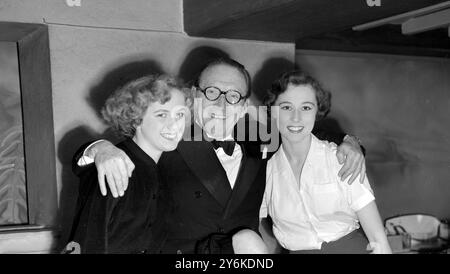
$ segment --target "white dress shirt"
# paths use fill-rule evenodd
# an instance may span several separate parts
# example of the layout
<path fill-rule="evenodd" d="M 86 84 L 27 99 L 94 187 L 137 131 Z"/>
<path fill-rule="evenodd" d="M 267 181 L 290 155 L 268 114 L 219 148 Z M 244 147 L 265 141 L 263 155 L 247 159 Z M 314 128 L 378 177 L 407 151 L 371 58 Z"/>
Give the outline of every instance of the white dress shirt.
<path fill-rule="evenodd" d="M 234 187 L 237 177 L 242 158 L 242 151 L 240 145 L 236 143 L 232 156 L 227 155 L 221 147 L 215 150 L 216 154 L 224 169 L 227 175 L 228 180 L 232 189 Z M 86 155 L 87 150 L 93 145 L 102 140 L 98 140 L 87 147 L 84 151 L 82 157 L 81 156 L 77 163 L 80 167 L 94 162 L 93 158 Z M 234 140 L 231 136 L 224 139 L 225 140 Z"/>
<path fill-rule="evenodd" d="M 224 169 L 227 175 L 228 180 L 232 189 L 233 189 L 234 186 L 236 181 L 242 157 L 242 151 L 240 145 L 236 143 L 233 153 L 231 156 L 227 155 L 224 151 L 223 148 L 219 147 L 218 149 L 215 149 L 216 154 Z"/>
<path fill-rule="evenodd" d="M 288 250 L 299 250 L 320 249 L 323 242 L 334 241 L 346 235 L 359 227 L 359 223 L 355 212 L 361 209 L 374 200 L 373 192 L 366 177 L 363 184 L 356 182 L 350 185 L 345 181 L 340 180 L 338 172 L 342 165 L 338 163 L 336 152 L 337 146 L 333 143 L 322 141 L 312 135 L 311 145 L 300 178 L 300 184 L 298 184 L 282 146 L 267 163 L 266 188 L 260 211 L 260 218 L 270 215 L 273 221 L 273 232 L 279 243 Z"/>

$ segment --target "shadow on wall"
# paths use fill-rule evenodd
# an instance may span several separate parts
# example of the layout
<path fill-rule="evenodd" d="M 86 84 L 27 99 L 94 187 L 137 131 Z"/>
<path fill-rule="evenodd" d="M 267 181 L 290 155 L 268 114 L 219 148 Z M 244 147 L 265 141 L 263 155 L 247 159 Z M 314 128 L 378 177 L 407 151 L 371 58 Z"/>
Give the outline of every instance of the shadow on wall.
<path fill-rule="evenodd" d="M 287 59 L 283 58 L 270 58 L 264 62 L 260 70 L 253 76 L 252 87 L 253 97 L 258 103 L 262 103 L 264 98 L 271 86 L 274 81 L 284 73 L 292 70 L 296 68 L 295 64 L 291 61 Z"/>
<path fill-rule="evenodd" d="M 91 88 L 89 95 L 86 99 L 91 107 L 96 111 L 100 118 L 102 117 L 100 112 L 108 96 L 118 88 L 130 81 L 150 74 L 160 74 L 165 73 L 161 68 L 160 64 L 155 61 L 151 60 L 144 60 L 142 61 L 138 61 L 125 64 L 112 70 L 105 75 L 101 81 L 95 86 Z"/>
<path fill-rule="evenodd" d="M 179 71 L 178 76 L 191 85 L 194 85 L 196 81 L 200 75 L 201 70 L 211 61 L 215 59 L 222 58 L 230 58 L 229 54 L 222 50 L 211 46 L 199 46 L 190 51 L 186 56 L 183 62 L 180 67 Z"/>
<path fill-rule="evenodd" d="M 71 230 L 77 202 L 79 185 L 78 179 L 72 171 L 72 158 L 79 148 L 84 144 L 101 138 L 116 143 L 120 141 L 120 137 L 109 129 L 100 134 L 87 126 L 79 126 L 66 133 L 62 138 L 58 145 L 57 152 L 58 158 L 62 165 L 61 178 L 62 188 L 60 194 L 60 202 L 57 219 L 59 225 L 60 233 L 59 238 L 54 245 L 55 252 L 60 252 L 66 244 Z M 157 62 L 150 60 L 126 63 L 106 73 L 104 77 L 96 85 L 92 87 L 87 98 L 87 102 L 96 112 L 101 120 L 101 109 L 109 95 L 117 89 L 129 81 L 150 74 L 159 74 L 164 73 L 160 66 Z"/>
<path fill-rule="evenodd" d="M 58 145 L 57 152 L 58 158 L 62 166 L 61 171 L 61 178 L 62 186 L 59 197 L 60 197 L 59 207 L 57 217 L 57 222 L 59 225 L 60 234 L 57 243 L 55 243 L 55 251 L 60 251 L 66 243 L 69 235 L 72 223 L 78 195 L 78 190 L 79 182 L 77 177 L 72 172 L 72 158 L 75 153 L 82 144 L 99 138 L 100 136 L 86 126 L 79 126 L 68 132 L 61 140 Z"/>
<path fill-rule="evenodd" d="M 343 133 L 343 130 L 339 122 L 332 117 L 328 117 L 316 122 L 314 129 L 320 131 L 326 131 L 334 133 Z"/>

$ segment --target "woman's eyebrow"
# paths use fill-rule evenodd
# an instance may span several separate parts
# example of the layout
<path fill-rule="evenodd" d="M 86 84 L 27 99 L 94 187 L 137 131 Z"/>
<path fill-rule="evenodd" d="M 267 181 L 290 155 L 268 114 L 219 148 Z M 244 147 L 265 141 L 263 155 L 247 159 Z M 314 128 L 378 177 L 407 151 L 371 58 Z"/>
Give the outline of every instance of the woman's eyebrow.
<path fill-rule="evenodd" d="M 299 104 L 310 104 L 315 105 L 317 104 L 311 101 L 303 101 Z M 278 104 L 278 105 L 289 104 L 293 104 L 292 102 L 288 101 L 284 101 L 279 103 Z"/>
<path fill-rule="evenodd" d="M 279 103 L 279 105 L 286 104 L 292 104 L 292 102 L 288 101 L 283 101 Z"/>
<path fill-rule="evenodd" d="M 316 103 L 314 102 L 309 101 L 306 101 L 302 103 L 310 103 L 308 104 L 316 105 Z"/>
<path fill-rule="evenodd" d="M 169 112 L 169 110 L 165 109 L 158 109 L 154 111 L 153 112 L 153 113 L 162 112 Z"/>

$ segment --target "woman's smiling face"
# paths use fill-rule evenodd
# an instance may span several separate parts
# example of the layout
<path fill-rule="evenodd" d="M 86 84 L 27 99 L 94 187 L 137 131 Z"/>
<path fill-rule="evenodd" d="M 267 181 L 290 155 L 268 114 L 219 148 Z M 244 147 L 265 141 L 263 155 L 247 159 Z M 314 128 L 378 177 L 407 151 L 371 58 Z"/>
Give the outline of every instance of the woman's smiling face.
<path fill-rule="evenodd" d="M 289 84 L 286 90 L 280 94 L 275 102 L 274 117 L 277 121 L 277 125 L 283 138 L 284 138 L 291 142 L 301 142 L 305 137 L 309 136 L 314 126 L 318 105 L 315 91 L 311 85 L 295 85 Z"/>
<path fill-rule="evenodd" d="M 143 116 L 142 124 L 137 127 L 136 136 L 140 142 L 145 147 L 149 147 L 161 152 L 174 150 L 181 139 L 184 131 L 186 121 L 185 119 L 188 114 L 188 108 L 186 107 L 185 96 L 180 90 L 174 89 L 170 91 L 171 98 L 163 104 L 159 102 L 154 102 L 149 105 L 145 115 Z"/>

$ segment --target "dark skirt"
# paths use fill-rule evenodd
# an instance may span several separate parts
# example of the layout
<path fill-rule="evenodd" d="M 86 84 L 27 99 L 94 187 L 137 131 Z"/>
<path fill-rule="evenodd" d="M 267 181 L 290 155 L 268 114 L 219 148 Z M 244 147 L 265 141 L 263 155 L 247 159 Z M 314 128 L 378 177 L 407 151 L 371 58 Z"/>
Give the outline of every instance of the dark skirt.
<path fill-rule="evenodd" d="M 322 243 L 321 249 L 311 250 L 305 250 L 289 251 L 288 254 L 367 254 L 371 252 L 367 250 L 368 242 L 367 238 L 361 228 L 356 230 L 335 241 L 330 242 L 326 243 L 326 242 Z"/>

